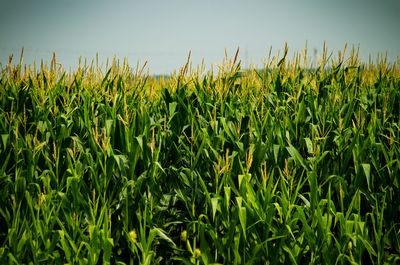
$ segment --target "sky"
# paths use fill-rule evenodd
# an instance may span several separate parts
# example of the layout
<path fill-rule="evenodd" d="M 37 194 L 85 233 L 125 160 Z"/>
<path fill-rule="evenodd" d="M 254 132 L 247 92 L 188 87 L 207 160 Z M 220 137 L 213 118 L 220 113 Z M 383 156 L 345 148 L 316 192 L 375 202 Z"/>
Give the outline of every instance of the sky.
<path fill-rule="evenodd" d="M 350 47 L 360 45 L 360 54 L 363 60 L 367 61 L 370 54 L 374 59 L 378 52 L 387 52 L 389 61 L 394 62 L 400 53 L 400 0 L 338 0 L 334 1 L 320 0 L 229 0 L 170 0 L 166 1 L 140 0 L 0 0 L 0 62 L 2 67 L 6 66 L 10 54 L 14 55 L 15 61 L 19 61 L 22 46 L 24 46 L 24 63 L 33 65 L 33 61 L 50 61 L 54 51 L 58 61 L 67 69 L 77 67 L 79 55 L 92 61 L 98 52 L 100 62 L 105 66 L 106 58 L 111 59 L 115 56 L 121 60 L 127 58 L 131 66 L 135 67 L 138 61 L 141 65 L 148 59 L 147 68 L 151 74 L 169 74 L 185 64 L 190 49 L 192 65 L 200 64 L 203 58 L 208 69 L 212 64 L 222 61 L 226 49 L 229 57 L 234 57 L 236 49 L 240 47 L 239 58 L 247 67 L 251 61 L 257 66 L 262 65 L 263 59 L 267 58 L 271 45 L 275 56 L 288 42 L 289 54 L 304 49 L 307 40 L 311 55 L 315 48 L 320 55 L 325 40 L 329 52 L 336 54 L 348 42 Z"/>

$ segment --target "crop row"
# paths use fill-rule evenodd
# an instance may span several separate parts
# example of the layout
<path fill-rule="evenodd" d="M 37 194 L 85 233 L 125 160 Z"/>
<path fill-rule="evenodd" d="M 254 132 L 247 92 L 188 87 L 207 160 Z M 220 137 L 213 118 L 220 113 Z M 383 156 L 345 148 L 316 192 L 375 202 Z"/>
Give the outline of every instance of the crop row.
<path fill-rule="evenodd" d="M 333 60 L 325 50 L 319 63 L 312 67 L 308 64 L 306 50 L 289 60 L 286 47 L 281 57 L 269 57 L 262 69 L 242 70 L 236 54 L 233 60 L 225 59 L 217 71 L 192 70 L 189 61 L 180 71 L 169 77 L 157 79 L 150 76 L 139 65 L 133 70 L 125 61 L 121 66 L 115 60 L 104 74 L 96 65 L 78 67 L 76 72 L 65 72 L 54 58 L 50 66 L 43 65 L 38 69 L 9 65 L 0 72 L 0 264 L 138 264 L 169 263 L 202 264 L 258 264 L 262 263 L 325 264 L 396 264 L 400 259 L 400 182 L 400 127 L 400 71 L 397 63 L 391 64 L 382 58 L 367 64 L 359 60 L 355 50 L 345 60 L 344 51 Z"/>

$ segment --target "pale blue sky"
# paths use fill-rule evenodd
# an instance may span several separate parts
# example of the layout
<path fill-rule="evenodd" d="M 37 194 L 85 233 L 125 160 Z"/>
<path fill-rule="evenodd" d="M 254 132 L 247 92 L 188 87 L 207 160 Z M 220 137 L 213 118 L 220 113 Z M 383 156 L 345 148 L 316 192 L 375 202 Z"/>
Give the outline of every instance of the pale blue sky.
<path fill-rule="evenodd" d="M 192 64 L 199 64 L 204 57 L 207 65 L 223 60 L 225 47 L 232 57 L 238 45 L 240 48 L 240 60 L 248 62 L 252 59 L 256 65 L 262 65 L 262 59 L 267 57 L 270 44 L 274 48 L 274 52 L 283 48 L 286 40 L 291 52 L 303 49 L 308 39 L 310 49 L 316 48 L 321 52 L 324 39 L 330 51 L 336 51 L 343 48 L 346 42 L 350 44 L 361 44 L 361 56 L 367 61 L 370 53 L 375 57 L 378 51 L 387 52 L 392 62 L 400 53 L 400 0 L 394 0 L 346 0 L 327 1 L 321 0 L 293 0 L 269 1 L 253 0 L 239 1 L 205 0 L 201 1 L 183 0 L 155 1 L 147 0 L 104 0 L 1 0 L 0 17 L 0 61 L 3 66 L 7 63 L 9 54 L 14 54 L 14 58 L 18 61 L 21 47 L 25 47 L 24 63 L 32 64 L 34 59 L 50 61 L 54 50 L 57 55 L 57 60 L 66 67 L 76 67 L 79 55 L 92 59 L 98 51 L 101 60 L 115 55 L 121 59 L 127 56 L 132 67 L 139 59 L 143 64 L 146 59 L 151 73 L 167 74 L 186 63 L 187 53 L 192 50 Z"/>

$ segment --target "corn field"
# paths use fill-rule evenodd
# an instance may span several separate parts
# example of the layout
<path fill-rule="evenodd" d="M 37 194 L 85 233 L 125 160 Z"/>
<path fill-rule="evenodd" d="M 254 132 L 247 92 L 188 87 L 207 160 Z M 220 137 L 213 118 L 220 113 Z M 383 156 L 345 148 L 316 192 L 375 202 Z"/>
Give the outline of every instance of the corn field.
<path fill-rule="evenodd" d="M 114 58 L 103 72 L 96 62 L 80 64 L 74 71 L 65 71 L 54 56 L 50 64 L 27 66 L 21 61 L 13 67 L 12 60 L 0 71 L 0 264 L 371 264 L 398 264 L 400 260 L 400 123 L 400 61 L 390 62 L 382 55 L 375 60 L 361 61 L 355 48 L 346 52 L 346 48 L 334 55 L 324 48 L 318 62 L 311 62 L 306 49 L 291 55 L 287 47 L 278 55 L 267 54 L 263 68 L 242 69 L 237 52 L 230 60 L 226 54 L 222 64 L 206 72 L 204 65 L 192 67 L 190 57 L 181 69 L 168 77 L 155 78 L 146 72 L 146 64 L 130 67 L 127 61 L 120 62 Z"/>

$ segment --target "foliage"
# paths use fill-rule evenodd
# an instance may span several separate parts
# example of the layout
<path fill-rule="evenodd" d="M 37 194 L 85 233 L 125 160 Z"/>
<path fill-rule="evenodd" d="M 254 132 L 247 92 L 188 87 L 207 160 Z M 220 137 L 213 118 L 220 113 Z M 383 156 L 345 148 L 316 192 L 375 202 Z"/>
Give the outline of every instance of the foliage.
<path fill-rule="evenodd" d="M 217 71 L 191 70 L 188 63 L 172 77 L 156 79 L 144 73 L 143 68 L 131 69 L 125 61 L 121 67 L 115 60 L 104 74 L 97 65 L 79 66 L 76 72 L 65 72 L 54 58 L 50 66 L 42 65 L 39 70 L 10 64 L 1 71 L 0 90 L 0 264 L 142 264 L 165 263 L 204 264 L 274 264 L 281 263 L 304 264 L 397 264 L 400 259 L 400 190 L 399 186 L 400 166 L 399 156 L 400 78 L 399 63 L 390 64 L 383 58 L 367 64 L 359 60 L 356 50 L 345 60 L 345 50 L 334 59 L 325 50 L 317 65 L 310 65 L 306 50 L 289 59 L 286 46 L 283 57 L 269 57 L 262 70 L 242 70 L 236 54 L 233 60 L 225 59 Z"/>

